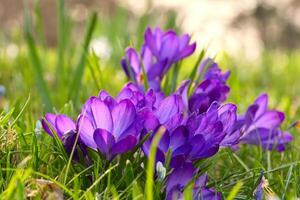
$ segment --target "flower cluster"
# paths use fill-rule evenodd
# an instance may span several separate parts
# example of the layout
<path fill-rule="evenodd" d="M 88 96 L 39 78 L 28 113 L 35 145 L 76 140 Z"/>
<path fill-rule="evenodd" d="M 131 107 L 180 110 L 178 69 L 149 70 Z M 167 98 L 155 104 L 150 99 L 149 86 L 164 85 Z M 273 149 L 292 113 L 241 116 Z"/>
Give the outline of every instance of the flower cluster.
<path fill-rule="evenodd" d="M 135 150 L 142 140 L 141 148 L 144 155 L 148 157 L 153 139 L 161 126 L 166 127 L 157 147 L 156 161 L 171 170 L 166 179 L 166 199 L 178 199 L 182 198 L 184 188 L 190 181 L 194 180 L 193 199 L 220 199 L 221 195 L 213 189 L 206 187 L 207 177 L 201 169 L 197 169 L 194 164 L 198 161 L 215 155 L 222 148 L 229 148 L 236 149 L 241 144 L 258 145 L 267 150 L 283 151 L 288 143 L 294 138 L 288 133 L 280 130 L 280 126 L 284 119 L 284 114 L 276 110 L 268 110 L 268 98 L 266 94 L 260 95 L 243 115 L 237 115 L 237 106 L 231 103 L 224 103 L 229 93 L 230 89 L 226 82 L 231 72 L 223 73 L 216 62 L 209 58 L 205 59 L 198 67 L 196 78 L 192 80 L 185 80 L 178 86 L 177 90 L 168 95 L 164 93 L 161 84 L 165 76 L 172 66 L 193 53 L 196 47 L 195 43 L 190 43 L 190 35 L 179 36 L 173 31 L 164 32 L 158 28 L 154 30 L 148 28 L 145 33 L 145 41 L 139 53 L 134 48 L 128 48 L 121 64 L 127 76 L 132 82 L 127 83 L 116 97 L 111 96 L 108 92 L 101 90 L 97 96 L 90 97 L 84 104 L 76 122 L 64 115 L 46 114 L 42 121 L 44 129 L 52 137 L 55 133 L 65 146 L 67 152 L 70 152 L 74 145 L 78 145 L 82 149 L 89 148 L 100 153 L 109 163 L 117 156 Z M 169 160 L 169 166 L 165 166 Z"/>

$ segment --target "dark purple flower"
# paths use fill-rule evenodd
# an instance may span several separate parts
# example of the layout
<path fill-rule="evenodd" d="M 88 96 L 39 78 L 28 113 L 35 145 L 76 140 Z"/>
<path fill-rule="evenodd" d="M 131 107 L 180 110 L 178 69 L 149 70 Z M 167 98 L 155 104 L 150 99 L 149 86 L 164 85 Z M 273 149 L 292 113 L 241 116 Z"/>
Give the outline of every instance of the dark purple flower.
<path fill-rule="evenodd" d="M 156 91 L 160 91 L 160 84 L 164 76 L 173 64 L 190 55 L 195 51 L 196 45 L 195 43 L 189 44 L 190 40 L 190 36 L 186 34 L 180 37 L 172 30 L 166 32 L 162 32 L 158 27 L 153 31 L 149 28 L 145 31 L 144 39 L 145 37 L 145 42 L 142 47 L 140 54 L 140 56 L 133 47 L 126 50 L 125 58 L 122 59 L 121 64 L 127 76 L 137 83 L 141 86 L 145 85 L 144 84 L 145 78 L 143 74 L 142 67 L 143 66 L 147 77 L 150 88 Z"/>
<path fill-rule="evenodd" d="M 166 195 L 166 200 L 172 200 L 183 199 L 183 192 L 185 187 L 197 174 L 197 170 L 194 168 L 192 163 L 189 162 L 185 163 L 182 166 L 175 168 L 169 176 L 167 180 Z M 221 199 L 221 194 L 217 192 L 212 188 L 207 188 L 206 185 L 208 180 L 207 175 L 201 175 L 195 182 L 193 189 L 193 200 L 217 200 Z"/>
<path fill-rule="evenodd" d="M 214 155 L 218 151 L 220 146 L 229 146 L 229 145 L 237 142 L 240 136 L 240 135 L 236 136 L 235 133 L 231 135 L 232 126 L 235 124 L 236 118 L 236 106 L 232 104 L 226 104 L 220 107 L 217 102 L 214 102 L 205 113 L 194 113 L 188 118 L 187 123 L 188 128 L 190 133 L 190 142 L 189 142 L 192 146 L 192 150 L 190 153 L 190 160 L 196 160 L 206 158 Z"/>
<path fill-rule="evenodd" d="M 77 129 L 80 134 L 80 137 L 83 143 L 94 150 L 99 149 L 102 154 L 105 155 L 107 160 L 111 160 L 115 156 L 129 151 L 134 148 L 138 141 L 140 131 L 139 127 L 139 123 L 137 119 L 137 112 L 134 104 L 131 100 L 127 99 L 116 101 L 110 96 L 103 91 L 99 93 L 99 97 L 92 97 L 88 100 L 79 116 L 77 123 Z"/>
<path fill-rule="evenodd" d="M 243 124 L 239 122 L 237 118 L 237 109 L 236 105 L 229 103 L 227 103 L 220 107 L 219 106 L 218 112 L 219 118 L 222 122 L 223 126 L 223 131 L 225 132 L 225 136 L 219 146 L 232 147 L 238 144 L 241 136 L 242 135 L 240 129 L 242 125 Z"/>
<path fill-rule="evenodd" d="M 227 104 L 220 106 L 215 101 L 211 106 L 206 113 L 194 113 L 185 120 L 182 115 L 184 104 L 179 95 L 171 95 L 161 102 L 161 106 L 151 115 L 147 114 L 148 123 L 153 125 L 152 127 L 153 133 L 147 141 L 143 145 L 143 150 L 146 155 L 148 155 L 152 139 L 156 133 L 156 128 L 162 125 L 168 128 L 167 129 L 158 145 L 156 160 L 164 163 L 167 153 L 172 150 L 170 167 L 173 168 L 180 165 L 187 160 L 194 161 L 210 157 L 214 155 L 219 150 L 220 146 L 229 146 L 238 143 L 240 135 L 240 132 L 236 132 L 232 133 L 233 127 L 236 121 L 236 106 L 232 104 Z"/>
<path fill-rule="evenodd" d="M 185 160 L 191 149 L 192 148 L 190 144 L 188 144 L 189 133 L 185 126 L 178 126 L 174 131 L 170 132 L 166 130 L 161 139 L 157 147 L 156 162 L 166 163 L 165 162 L 165 160 L 169 150 L 172 150 L 170 167 L 173 168 L 182 164 Z M 156 129 L 153 135 L 143 144 L 143 149 L 144 153 L 148 156 L 149 153 L 152 140 L 156 132 Z"/>
<path fill-rule="evenodd" d="M 246 113 L 238 119 L 244 123 L 242 129 L 243 135 L 240 140 L 243 143 L 251 144 L 255 145 L 259 145 L 265 149 L 272 150 L 276 148 L 278 152 L 284 151 L 287 144 L 293 140 L 292 135 L 286 131 L 284 132 L 280 130 L 280 126 L 284 119 L 285 118 L 284 113 L 276 110 L 268 110 L 268 96 L 265 94 L 261 94 L 255 101 L 248 109 Z"/>
<path fill-rule="evenodd" d="M 196 111 L 201 113 L 206 111 L 211 104 L 215 101 L 219 103 L 221 103 L 225 101 L 230 90 L 229 86 L 226 85 L 226 82 L 230 74 L 229 70 L 228 72 L 222 73 L 217 63 L 216 63 L 211 59 L 209 58 L 205 60 L 200 64 L 201 71 L 205 69 L 203 68 L 208 68 L 205 74 L 204 75 L 203 79 L 200 83 L 195 89 L 193 93 L 189 99 L 189 108 L 190 112 L 192 112 Z"/>

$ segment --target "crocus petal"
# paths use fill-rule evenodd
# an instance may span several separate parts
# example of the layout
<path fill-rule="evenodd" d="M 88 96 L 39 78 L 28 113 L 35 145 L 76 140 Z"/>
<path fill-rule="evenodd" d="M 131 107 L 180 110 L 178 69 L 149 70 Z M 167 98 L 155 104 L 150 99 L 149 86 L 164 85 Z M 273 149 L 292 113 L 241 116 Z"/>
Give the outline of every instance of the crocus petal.
<path fill-rule="evenodd" d="M 172 147 L 173 151 L 177 149 L 179 147 L 185 144 L 187 140 L 189 132 L 188 132 L 187 128 L 183 126 L 180 126 L 174 130 L 171 135 L 170 140 L 170 146 Z"/>
<path fill-rule="evenodd" d="M 69 131 L 75 130 L 76 127 L 74 122 L 68 117 L 65 115 L 60 114 L 59 116 L 58 114 L 55 121 L 58 134 L 59 138 L 62 138 L 63 134 Z"/>
<path fill-rule="evenodd" d="M 161 60 L 152 65 L 149 69 L 147 73 L 147 77 L 149 81 L 153 80 L 157 77 L 161 77 L 165 74 L 164 73 L 165 68 L 164 68 L 166 65 L 168 60 L 166 59 L 162 59 L 164 60 Z M 153 87 L 152 89 L 154 89 Z"/>
<path fill-rule="evenodd" d="M 174 170 L 169 176 L 167 182 L 167 190 L 166 188 L 167 195 L 170 195 L 169 193 L 174 187 L 178 186 L 182 188 L 193 178 L 194 172 L 194 168 L 192 164 L 193 163 L 185 163 L 183 166 L 175 169 Z M 171 195 L 172 196 L 172 193 Z"/>
<path fill-rule="evenodd" d="M 174 56 L 178 51 L 179 44 L 176 35 L 174 33 L 170 33 L 166 35 L 165 40 L 162 44 L 161 48 L 159 54 L 160 52 L 160 57 L 163 59 L 169 58 L 173 58 Z"/>
<path fill-rule="evenodd" d="M 113 135 L 109 132 L 103 129 L 96 129 L 93 135 L 94 140 L 97 145 L 97 147 L 101 152 L 104 155 L 108 155 L 111 148 L 115 143 L 115 140 Z"/>
<path fill-rule="evenodd" d="M 274 111 L 268 111 L 266 112 L 254 122 L 253 122 L 252 128 L 251 127 L 250 130 L 251 130 L 256 127 L 268 128 L 269 129 L 274 129 L 280 126 L 284 119 L 284 114 L 282 112 Z"/>
<path fill-rule="evenodd" d="M 167 152 L 169 148 L 170 143 L 170 139 L 169 132 L 166 130 L 163 134 L 163 135 L 160 140 L 158 145 L 159 149 L 163 151 L 164 153 L 168 153 Z"/>
<path fill-rule="evenodd" d="M 134 95 L 132 90 L 130 88 L 124 87 L 126 88 L 123 88 L 116 98 L 119 102 L 120 101 L 126 99 L 131 99 L 133 96 Z"/>
<path fill-rule="evenodd" d="M 181 146 L 180 146 L 173 150 L 175 151 L 172 152 L 172 156 L 184 155 L 188 155 L 188 153 L 192 150 L 192 146 L 189 144 L 185 144 Z"/>
<path fill-rule="evenodd" d="M 184 50 L 180 52 L 180 59 L 190 56 L 195 50 L 196 48 L 196 43 L 192 43 L 192 44 L 188 46 L 185 48 L 184 49 Z"/>
<path fill-rule="evenodd" d="M 251 125 L 254 120 L 256 113 L 259 108 L 257 104 L 252 104 L 254 105 L 249 106 L 249 108 L 248 108 L 244 117 L 244 121 L 245 125 L 247 128 Z"/>
<path fill-rule="evenodd" d="M 117 140 L 122 134 L 134 121 L 136 116 L 136 112 L 135 107 L 131 101 L 127 99 L 120 101 L 120 103 L 114 107 L 114 108 L 112 111 L 112 118 L 114 126 L 113 131 L 113 133 L 115 136 Z"/>
<path fill-rule="evenodd" d="M 126 52 L 126 54 L 128 61 L 129 66 L 133 69 L 133 73 L 137 74 L 139 73 L 141 69 L 140 64 L 138 57 L 138 55 L 134 48 L 128 48 Z"/>
<path fill-rule="evenodd" d="M 184 106 L 182 99 L 179 95 L 173 95 L 166 97 L 161 103 L 159 107 L 156 112 L 156 115 L 162 125 L 166 123 L 173 117 L 177 114 L 178 114 L 182 113 L 183 109 L 183 104 Z"/>
<path fill-rule="evenodd" d="M 236 111 L 237 109 L 236 105 L 232 104 L 226 104 L 222 106 L 221 106 L 218 111 L 219 113 L 219 117 L 222 123 L 223 123 L 223 127 L 224 131 L 228 131 L 232 128 L 236 121 L 237 117 Z"/>
<path fill-rule="evenodd" d="M 160 41 L 155 41 L 155 37 L 154 39 L 152 32 L 150 28 L 147 28 L 145 32 L 144 37 L 146 45 L 150 48 L 151 51 L 157 58 L 158 54 L 158 48 L 156 46 L 157 43 L 160 43 Z"/>
<path fill-rule="evenodd" d="M 258 110 L 256 111 L 255 118 L 259 117 L 264 113 L 267 111 L 268 102 L 268 98 L 267 94 L 261 94 L 254 102 L 254 104 L 258 105 Z"/>
<path fill-rule="evenodd" d="M 125 138 L 115 143 L 112 148 L 111 151 L 112 156 L 118 154 L 126 153 L 127 152 L 133 149 L 135 146 L 137 142 L 137 140 L 135 136 L 130 135 Z"/>
<path fill-rule="evenodd" d="M 97 149 L 97 146 L 95 142 L 94 141 L 93 135 L 94 133 L 94 128 L 91 121 L 90 122 L 89 118 L 83 115 L 80 115 L 77 121 L 77 129 L 80 135 L 80 138 L 82 141 L 86 146 L 95 150 Z"/>
<path fill-rule="evenodd" d="M 113 125 L 111 114 L 109 108 L 104 102 L 97 98 L 95 98 L 91 103 L 91 108 L 93 116 L 93 119 L 97 128 L 105 129 L 106 130 L 112 133 Z"/>
<path fill-rule="evenodd" d="M 98 95 L 99 98 L 103 101 L 108 97 L 110 97 L 109 93 L 103 90 L 101 90 Z"/>
<path fill-rule="evenodd" d="M 212 189 L 203 188 L 201 191 L 202 198 L 200 199 L 205 200 L 221 200 L 221 194 Z"/>
<path fill-rule="evenodd" d="M 205 146 L 205 140 L 203 136 L 199 134 L 197 135 L 196 135 L 191 138 L 189 143 L 192 145 L 192 149 L 191 153 L 190 153 L 192 157 L 195 157 L 198 153 L 199 152 L 203 150 Z"/>
<path fill-rule="evenodd" d="M 209 102 L 209 97 L 203 93 L 198 93 L 200 94 L 193 94 L 190 98 L 188 103 L 190 112 L 199 111 L 201 113 L 206 111 L 209 106 L 210 100 Z"/>
<path fill-rule="evenodd" d="M 152 111 L 152 110 L 148 108 L 144 108 L 137 113 L 139 119 L 143 120 L 143 125 L 147 132 L 155 130 L 159 125 L 160 124 L 159 121 Z"/>
<path fill-rule="evenodd" d="M 179 49 L 182 50 L 187 46 L 190 40 L 190 36 L 187 34 L 185 34 L 179 38 Z"/>
<path fill-rule="evenodd" d="M 188 91 L 190 84 L 191 81 L 189 80 L 184 80 L 178 87 L 176 91 L 176 93 L 180 95 L 180 97 L 181 95 L 185 106 L 186 111 L 189 107 L 188 106 Z"/>
<path fill-rule="evenodd" d="M 48 113 L 46 114 L 44 119 L 42 119 L 42 125 L 44 130 L 51 136 L 53 136 L 53 135 L 51 129 L 53 130 L 53 131 L 57 132 L 56 126 L 55 125 L 56 115 L 51 113 Z M 51 127 L 51 128 L 50 130 L 49 124 Z"/>

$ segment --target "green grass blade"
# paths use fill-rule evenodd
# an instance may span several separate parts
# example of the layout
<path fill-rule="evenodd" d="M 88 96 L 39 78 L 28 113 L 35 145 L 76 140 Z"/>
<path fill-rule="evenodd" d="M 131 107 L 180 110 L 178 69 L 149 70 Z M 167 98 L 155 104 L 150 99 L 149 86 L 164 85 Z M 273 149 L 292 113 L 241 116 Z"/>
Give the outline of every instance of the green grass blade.
<path fill-rule="evenodd" d="M 108 169 L 103 173 L 102 174 L 98 179 L 94 181 L 92 185 L 87 189 L 81 197 L 80 199 L 83 199 L 85 196 L 86 195 L 98 184 L 101 180 L 115 168 L 119 165 L 117 164 L 114 165 Z"/>
<path fill-rule="evenodd" d="M 58 20 L 57 19 L 58 27 L 58 33 L 57 31 L 58 37 L 58 46 L 57 57 L 56 76 L 56 82 L 58 85 L 63 82 L 62 81 L 64 74 L 64 60 L 66 43 L 67 35 L 68 32 L 66 24 L 67 21 L 65 12 L 66 13 L 64 0 L 57 0 L 57 4 Z"/>
<path fill-rule="evenodd" d="M 28 104 L 30 100 L 30 95 L 29 95 L 24 105 L 21 109 L 21 110 L 15 119 L 12 123 L 11 126 L 13 126 L 18 120 L 24 112 L 24 111 Z"/>
<path fill-rule="evenodd" d="M 148 200 L 153 200 L 153 195 L 154 197 L 153 190 L 154 181 L 153 178 L 154 174 L 155 162 L 156 157 L 157 147 L 161 138 L 165 132 L 165 127 L 161 126 L 154 137 L 150 148 L 149 157 L 146 170 L 146 180 L 145 195 L 145 199 Z"/>
<path fill-rule="evenodd" d="M 95 12 L 90 16 L 89 20 L 86 33 L 84 39 L 81 55 L 78 63 L 76 67 L 74 77 L 73 75 L 73 80 L 70 87 L 69 94 L 69 99 L 73 99 L 74 104 L 75 106 L 79 98 L 77 98 L 79 93 L 78 91 L 80 90 L 82 78 L 83 78 L 86 60 L 88 49 L 92 36 L 93 33 L 96 26 L 97 20 L 97 15 Z"/>
<path fill-rule="evenodd" d="M 243 182 L 238 182 L 233 188 L 230 192 L 227 198 L 227 200 L 234 200 L 238 193 L 242 187 L 243 186 Z"/>
<path fill-rule="evenodd" d="M 289 169 L 287 177 L 286 182 L 284 189 L 284 191 L 282 195 L 281 199 L 285 199 L 285 195 L 287 191 L 288 187 L 291 182 L 292 174 L 294 166 L 295 165 L 291 165 Z"/>
<path fill-rule="evenodd" d="M 35 79 L 38 91 L 41 97 L 42 101 L 45 106 L 46 110 L 49 111 L 52 109 L 52 104 L 48 88 L 46 83 L 44 79 L 44 74 L 41 63 L 38 53 L 36 44 L 35 43 L 31 29 L 32 29 L 31 22 L 31 20 L 28 13 L 26 13 L 25 16 L 25 38 L 29 54 L 29 56 L 31 64 Z"/>

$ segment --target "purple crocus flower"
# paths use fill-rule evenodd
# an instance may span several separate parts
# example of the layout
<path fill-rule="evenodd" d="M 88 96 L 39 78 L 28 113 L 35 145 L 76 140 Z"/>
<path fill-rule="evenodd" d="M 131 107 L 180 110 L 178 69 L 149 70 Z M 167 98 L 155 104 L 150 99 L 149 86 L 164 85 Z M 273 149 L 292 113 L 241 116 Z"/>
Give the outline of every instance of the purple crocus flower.
<path fill-rule="evenodd" d="M 261 94 L 255 101 L 248 109 L 246 113 L 238 119 L 244 124 L 242 128 L 243 135 L 240 140 L 243 143 L 251 144 L 255 145 L 259 145 L 265 149 L 272 150 L 276 148 L 278 152 L 284 151 L 287 144 L 293 140 L 293 138 L 291 134 L 285 131 L 284 132 L 280 130 L 280 126 L 285 118 L 284 113 L 276 110 L 268 110 L 268 98 L 267 94 Z"/>
<path fill-rule="evenodd" d="M 150 89 L 146 92 L 142 91 L 138 85 L 131 82 L 130 82 L 125 85 L 116 98 L 117 102 L 118 101 L 125 99 L 130 99 L 134 104 L 138 110 L 140 110 L 146 108 L 152 109 L 160 104 L 161 100 L 165 97 L 164 96 L 161 92 L 155 92 L 151 89 Z"/>
<path fill-rule="evenodd" d="M 160 126 L 166 127 L 166 130 L 162 137 L 160 142 L 157 148 L 157 161 L 164 163 L 166 155 L 171 147 L 172 149 L 172 158 L 185 154 L 189 149 L 186 144 L 188 137 L 188 130 L 184 126 L 180 126 L 182 122 L 183 118 L 183 114 L 184 104 L 180 95 L 174 94 L 169 96 L 162 100 L 158 108 L 156 108 L 152 111 L 142 113 L 142 118 L 144 118 L 144 128 L 146 129 L 145 133 L 150 131 L 154 131 L 153 132 L 149 139 L 144 142 L 142 148 L 145 154 L 148 155 L 153 137 L 155 136 L 156 132 Z"/>
<path fill-rule="evenodd" d="M 48 113 L 44 116 L 46 117 L 42 119 L 42 125 L 44 129 L 49 135 L 53 137 L 53 133 L 52 133 L 51 129 L 56 133 L 59 139 L 62 139 L 66 133 L 73 131 L 75 131 L 76 127 L 75 124 L 72 119 L 71 120 L 68 116 L 61 114 L 58 115 L 50 113 Z"/>
<path fill-rule="evenodd" d="M 188 162 L 186 162 L 181 166 L 177 168 L 174 169 L 167 179 L 166 196 L 166 200 L 172 200 L 183 199 L 183 192 L 185 187 L 197 174 L 197 170 L 194 168 L 192 163 Z M 207 188 L 206 186 L 208 179 L 207 175 L 201 175 L 195 182 L 193 190 L 193 200 L 217 200 L 221 199 L 221 194 L 217 192 L 212 188 Z"/>
<path fill-rule="evenodd" d="M 58 114 L 58 115 L 50 113 L 47 113 L 41 122 L 42 122 L 43 129 L 52 137 L 53 137 L 53 132 L 55 132 L 60 140 L 61 140 L 67 152 L 70 153 L 72 149 L 76 139 L 76 126 L 72 119 L 71 119 L 67 116 L 62 114 Z M 77 143 L 80 147 L 83 152 L 84 152 L 85 147 L 84 143 L 83 145 L 79 139 Z"/>
<path fill-rule="evenodd" d="M 220 107 L 217 102 L 213 103 L 207 112 L 199 114 L 200 113 L 194 113 L 186 119 L 182 118 L 183 107 L 184 103 L 179 95 L 171 95 L 171 96 L 162 101 L 161 107 L 155 111 L 150 124 L 154 125 L 151 129 L 155 131 L 148 140 L 143 145 L 143 150 L 146 155 L 148 154 L 152 139 L 156 133 L 155 130 L 160 124 L 168 128 L 167 129 L 158 145 L 157 150 L 156 160 L 164 163 L 165 157 L 170 149 L 172 150 L 170 167 L 173 168 L 180 165 L 187 160 L 193 161 L 213 156 L 218 151 L 220 146 L 228 146 L 231 144 L 236 144 L 240 136 L 240 133 L 232 133 L 232 127 L 235 123 L 236 119 L 236 106 L 233 104 L 226 104 Z M 177 97 L 179 101 L 179 105 L 175 100 Z M 152 117 L 147 116 L 149 120 Z"/>
<path fill-rule="evenodd" d="M 236 119 L 236 106 L 233 104 L 226 104 L 220 107 L 217 102 L 214 102 L 208 109 L 205 113 L 194 113 L 188 118 L 187 123 L 188 128 L 190 133 L 190 142 L 189 142 L 192 146 L 192 150 L 189 156 L 191 160 L 196 160 L 206 158 L 211 156 L 215 154 L 219 150 L 220 146 L 228 146 L 224 144 L 228 144 L 236 143 L 240 136 L 240 135 L 236 136 L 236 133 L 230 135 L 232 127 L 235 123 Z"/>
<path fill-rule="evenodd" d="M 77 129 L 80 134 L 80 137 L 83 143 L 94 150 L 99 149 L 101 153 L 105 156 L 107 160 L 111 160 L 115 156 L 129 151 L 134 148 L 138 141 L 140 131 L 138 127 L 139 123 L 137 119 L 137 112 L 134 103 L 129 99 L 124 99 L 116 102 L 113 98 L 103 91 L 99 93 L 99 97 L 91 97 L 84 106 L 82 112 L 79 116 L 77 123 Z"/>
<path fill-rule="evenodd" d="M 204 75 L 202 82 L 197 86 L 196 87 L 193 93 L 189 99 L 189 108 L 190 112 L 192 112 L 196 111 L 201 113 L 206 111 L 211 104 L 215 101 L 221 103 L 225 101 L 230 90 L 229 86 L 226 85 L 226 82 L 230 74 L 229 70 L 228 72 L 222 73 L 220 68 L 219 68 L 217 63 L 215 63 L 212 59 L 208 58 L 201 63 L 199 67 L 201 72 L 202 71 L 206 68 L 208 69 Z"/>
<path fill-rule="evenodd" d="M 156 162 L 166 163 L 165 162 L 165 160 L 169 150 L 172 150 L 170 167 L 173 168 L 177 166 L 180 166 L 185 160 L 190 151 L 191 151 L 192 147 L 189 143 L 188 145 L 189 132 L 185 126 L 178 126 L 174 131 L 170 132 L 166 130 L 161 139 L 157 147 Z M 143 149 L 144 153 L 148 156 L 149 153 L 152 140 L 156 132 L 154 132 L 151 136 L 143 145 Z"/>
<path fill-rule="evenodd" d="M 149 27 L 144 34 L 145 42 L 141 48 L 140 57 L 134 48 L 128 48 L 126 51 L 125 58 L 122 59 L 121 64 L 127 76 L 137 83 L 141 86 L 145 85 L 144 84 L 145 78 L 143 74 L 142 66 L 144 67 L 150 88 L 156 91 L 160 91 L 160 83 L 164 76 L 173 64 L 190 55 L 195 51 L 196 45 L 195 43 L 189 44 L 190 40 L 190 36 L 186 34 L 180 37 L 174 31 L 170 30 L 166 32 L 161 31 L 158 27 L 153 32 Z"/>

